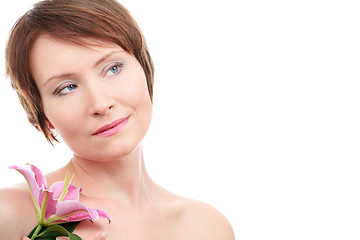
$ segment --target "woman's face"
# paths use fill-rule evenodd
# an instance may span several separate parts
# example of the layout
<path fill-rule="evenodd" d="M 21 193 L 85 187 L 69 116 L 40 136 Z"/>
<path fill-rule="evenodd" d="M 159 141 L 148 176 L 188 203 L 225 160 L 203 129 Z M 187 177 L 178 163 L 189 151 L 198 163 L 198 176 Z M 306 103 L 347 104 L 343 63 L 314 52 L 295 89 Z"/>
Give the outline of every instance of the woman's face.
<path fill-rule="evenodd" d="M 49 121 L 49 126 L 53 126 L 76 155 L 82 158 L 93 160 L 113 160 L 129 154 L 135 150 L 143 138 L 150 124 L 152 111 L 152 105 L 147 86 L 145 74 L 141 66 L 134 56 L 130 55 L 117 45 L 100 45 L 85 47 L 61 41 L 46 35 L 42 35 L 36 41 L 31 52 L 31 69 L 42 99 L 44 111 Z"/>

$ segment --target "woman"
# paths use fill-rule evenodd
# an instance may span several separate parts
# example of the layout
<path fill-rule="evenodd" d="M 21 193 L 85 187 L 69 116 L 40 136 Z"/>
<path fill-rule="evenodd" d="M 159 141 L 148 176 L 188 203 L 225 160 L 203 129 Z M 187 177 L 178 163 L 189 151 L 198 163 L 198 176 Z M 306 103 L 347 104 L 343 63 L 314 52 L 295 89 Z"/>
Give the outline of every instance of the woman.
<path fill-rule="evenodd" d="M 46 176 L 49 184 L 62 180 L 68 171 L 74 176 L 72 184 L 83 187 L 80 200 L 86 205 L 105 210 L 112 218 L 111 224 L 100 220 L 93 223 L 84 220 L 74 232 L 84 239 L 200 239 L 234 239 L 233 230 L 224 216 L 209 205 L 175 195 L 162 188 L 152 181 L 145 168 L 141 142 L 147 131 L 151 120 L 154 68 L 144 38 L 139 28 L 126 9 L 114 0 L 46 0 L 38 3 L 17 22 L 12 30 L 6 50 L 6 69 L 9 76 L 31 123 L 42 133 L 50 143 L 57 140 L 55 134 L 59 134 L 73 152 L 73 157 L 66 166 Z M 36 224 L 36 215 L 26 186 L 22 188 L 2 190 L 0 203 L 8 207 L 1 212 L 1 220 L 0 231 L 3 239 L 20 239 L 27 235 Z"/>

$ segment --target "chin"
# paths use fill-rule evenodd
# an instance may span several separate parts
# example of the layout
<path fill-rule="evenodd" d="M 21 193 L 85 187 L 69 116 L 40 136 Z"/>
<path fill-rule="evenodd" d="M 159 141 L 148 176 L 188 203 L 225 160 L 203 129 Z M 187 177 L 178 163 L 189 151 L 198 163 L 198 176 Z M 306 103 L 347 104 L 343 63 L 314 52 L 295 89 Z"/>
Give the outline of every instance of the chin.
<path fill-rule="evenodd" d="M 125 157 L 129 156 L 137 151 L 141 145 L 141 143 L 127 142 L 123 142 L 120 144 L 114 144 L 104 147 L 106 146 L 98 147 L 91 147 L 87 149 L 80 151 L 74 151 L 74 154 L 83 159 L 91 160 L 96 161 L 115 161 Z M 89 151 L 88 150 L 88 149 L 93 149 Z"/>

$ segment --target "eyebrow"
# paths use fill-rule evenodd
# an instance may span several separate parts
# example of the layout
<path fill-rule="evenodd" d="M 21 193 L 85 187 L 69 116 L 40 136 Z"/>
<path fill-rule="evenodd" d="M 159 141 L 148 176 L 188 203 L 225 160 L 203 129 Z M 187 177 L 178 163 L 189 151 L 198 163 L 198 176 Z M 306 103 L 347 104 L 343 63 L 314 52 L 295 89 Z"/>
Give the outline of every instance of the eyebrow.
<path fill-rule="evenodd" d="M 59 79 L 63 78 L 67 78 L 71 76 L 73 76 L 73 74 L 67 73 L 63 74 L 62 74 L 54 76 L 45 81 L 44 85 L 43 83 L 44 86 L 49 82 L 52 80 L 56 79 L 60 78 Z"/>
<path fill-rule="evenodd" d="M 117 53 L 122 52 L 124 51 L 122 50 L 115 50 L 117 51 L 112 51 L 102 57 L 98 60 L 96 62 L 93 67 L 94 68 L 96 67 L 107 59 L 111 56 Z M 65 78 L 75 75 L 70 73 L 66 73 L 64 74 L 56 75 L 52 77 L 51 76 L 48 80 L 47 79 L 43 85 L 45 85 L 52 80 L 60 78 Z"/>
<path fill-rule="evenodd" d="M 118 50 L 110 52 L 102 57 L 95 63 L 93 67 L 95 68 L 96 67 L 101 63 L 105 61 L 106 59 L 115 54 L 121 52 L 123 52 L 123 50 Z"/>

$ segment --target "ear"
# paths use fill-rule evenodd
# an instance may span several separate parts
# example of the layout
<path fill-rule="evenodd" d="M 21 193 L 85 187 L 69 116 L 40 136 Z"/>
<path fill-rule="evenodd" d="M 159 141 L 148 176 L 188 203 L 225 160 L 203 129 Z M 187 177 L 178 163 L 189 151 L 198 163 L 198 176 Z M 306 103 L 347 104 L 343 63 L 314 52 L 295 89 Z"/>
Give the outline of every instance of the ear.
<path fill-rule="evenodd" d="M 55 128 L 49 120 L 46 120 L 46 122 L 48 126 L 51 130 L 54 130 Z"/>

